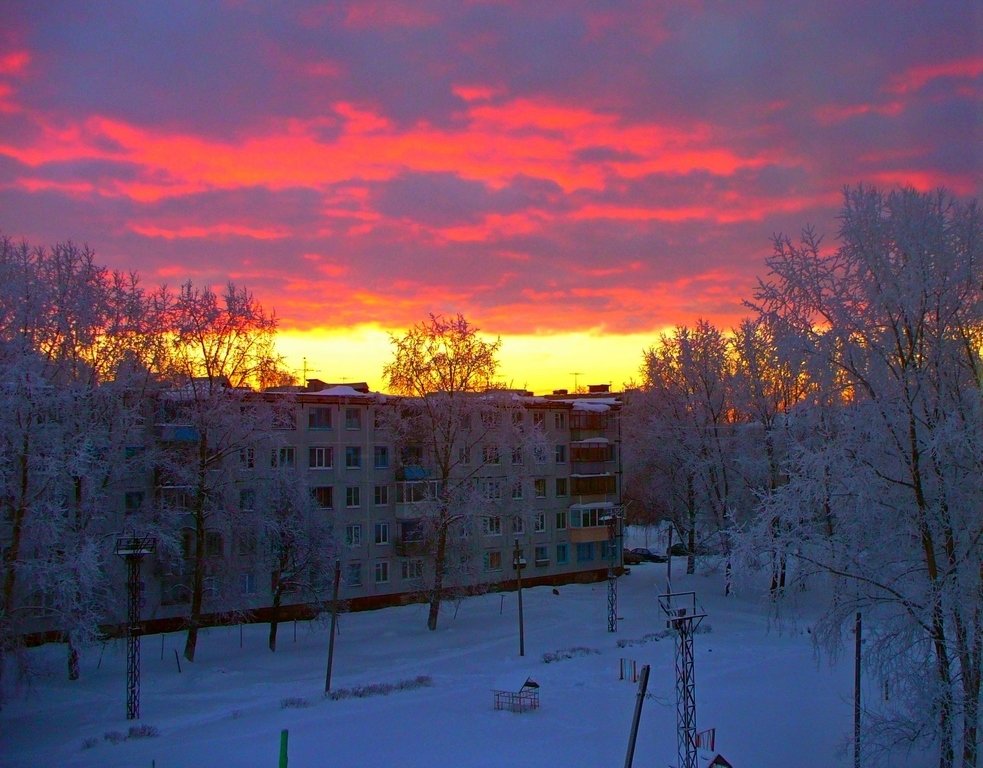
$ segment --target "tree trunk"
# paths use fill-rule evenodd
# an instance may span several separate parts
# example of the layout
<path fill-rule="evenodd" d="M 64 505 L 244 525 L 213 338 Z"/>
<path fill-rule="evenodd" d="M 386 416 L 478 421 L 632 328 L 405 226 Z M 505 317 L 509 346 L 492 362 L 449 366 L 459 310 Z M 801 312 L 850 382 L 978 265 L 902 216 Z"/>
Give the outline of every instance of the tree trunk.
<path fill-rule="evenodd" d="M 68 668 L 68 680 L 73 681 L 79 679 L 80 673 L 79 653 L 70 636 L 67 639 L 68 656 L 67 660 Z"/>
<path fill-rule="evenodd" d="M 193 662 L 195 654 L 202 613 L 205 570 L 205 544 L 206 540 L 205 521 L 206 492 L 207 488 L 207 438 L 204 430 L 200 430 L 198 441 L 198 479 L 194 503 L 195 533 L 194 569 L 192 588 L 192 596 L 184 656 L 188 661 Z"/>
<path fill-rule="evenodd" d="M 688 554 L 687 559 L 686 574 L 691 575 L 695 573 L 695 552 L 696 540 L 695 536 L 696 522 L 696 508 L 694 482 L 692 474 L 687 476 L 687 508 L 688 522 L 687 545 Z"/>
<path fill-rule="evenodd" d="M 276 652 L 277 635 L 279 619 L 279 613 L 282 596 L 282 589 L 279 583 L 279 577 L 277 577 L 277 585 L 274 590 L 273 598 L 272 602 L 268 644 L 271 652 Z"/>
<path fill-rule="evenodd" d="M 444 570 L 446 555 L 447 524 L 442 520 L 438 530 L 434 561 L 434 582 L 431 594 L 427 625 L 429 630 L 436 631 L 443 590 Z"/>

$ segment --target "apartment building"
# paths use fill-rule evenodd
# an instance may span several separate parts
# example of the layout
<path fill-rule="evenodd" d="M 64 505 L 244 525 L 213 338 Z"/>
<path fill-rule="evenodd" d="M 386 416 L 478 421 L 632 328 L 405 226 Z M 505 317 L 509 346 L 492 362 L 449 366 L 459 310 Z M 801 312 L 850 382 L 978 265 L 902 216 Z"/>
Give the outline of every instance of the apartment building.
<path fill-rule="evenodd" d="M 332 385 L 312 379 L 306 388 L 240 395 L 238 409 L 265 408 L 269 414 L 227 445 L 213 447 L 217 458 L 205 478 L 221 509 L 209 517 L 203 542 L 206 558 L 206 613 L 247 613 L 262 618 L 279 586 L 283 604 L 296 610 L 330 597 L 334 560 L 341 561 L 340 596 L 353 610 L 419 599 L 432 569 L 432 543 L 427 536 L 428 515 L 448 482 L 468 491 L 457 496 L 457 525 L 446 585 L 462 590 L 507 587 L 514 582 L 516 552 L 525 566 L 521 575 L 526 584 L 554 584 L 603 578 L 611 565 L 619 566 L 621 549 L 614 523 L 621 508 L 620 398 L 605 389 L 575 397 L 559 391 L 543 398 L 527 392 L 497 393 L 491 418 L 488 410 L 456 439 L 454 467 L 442 478 L 427 440 L 394 436 L 393 421 L 408 401 L 371 391 L 366 384 Z M 193 462 L 200 428 L 159 403 L 142 443 L 127 448 L 128 454 L 150 457 L 142 474 L 134 470 L 120 498 L 120 528 L 135 531 L 152 519 L 156 527 L 177 526 L 180 553 L 162 553 L 145 566 L 144 621 L 166 622 L 187 615 L 195 541 L 191 511 L 195 492 L 193 473 L 177 476 Z M 309 497 L 310 532 L 322 540 L 304 550 L 307 570 L 272 573 L 267 510 L 255 508 L 270 503 L 264 489 L 274 476 L 287 479 Z"/>

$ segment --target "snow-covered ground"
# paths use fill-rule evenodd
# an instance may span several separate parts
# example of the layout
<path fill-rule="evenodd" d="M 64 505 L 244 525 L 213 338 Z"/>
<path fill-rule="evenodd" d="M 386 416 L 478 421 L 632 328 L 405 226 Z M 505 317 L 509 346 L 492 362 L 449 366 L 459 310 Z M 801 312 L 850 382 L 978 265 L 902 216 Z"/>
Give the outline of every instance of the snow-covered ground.
<path fill-rule="evenodd" d="M 48 670 L 13 692 L 14 668 L 5 670 L 6 699 L 0 717 L 0 766 L 276 766 L 282 729 L 289 729 L 289 766 L 564 766 L 623 766 L 638 686 L 619 679 L 620 658 L 651 665 L 650 696 L 644 704 L 634 766 L 676 765 L 673 640 L 640 641 L 666 627 L 656 599 L 665 590 L 666 565 L 642 564 L 619 581 L 619 632 L 607 633 L 606 584 L 524 589 L 525 657 L 519 657 L 517 594 L 484 594 L 444 608 L 437 633 L 426 630 L 426 607 L 413 606 L 342 615 L 336 644 L 332 690 L 430 676 L 432 685 L 375 697 L 332 700 L 323 698 L 328 632 L 326 623 L 284 624 L 275 655 L 266 650 L 266 625 L 235 627 L 209 629 L 200 637 L 197 662 L 176 664 L 174 651 L 182 651 L 184 634 L 146 637 L 143 641 L 141 722 L 158 730 L 159 736 L 111 742 L 105 734 L 126 734 L 133 723 L 125 719 L 125 643 L 119 640 L 84 654 L 82 680 L 72 683 L 65 679 L 64 647 L 50 646 L 30 651 L 32 663 Z M 709 632 L 695 636 L 698 727 L 716 727 L 716 749 L 738 768 L 761 766 L 820 768 L 852 765 L 852 754 L 842 748 L 852 731 L 852 655 L 833 665 L 816 658 L 810 639 L 808 616 L 780 624 L 770 621 L 762 598 L 746 590 L 724 599 L 719 574 L 682 576 L 684 559 L 675 560 L 674 589 L 696 591 Z M 541 709 L 523 715 L 494 710 L 492 688 L 518 688 L 529 676 L 540 684 Z M 888 765 L 925 767 L 933 763 L 927 756 L 898 754 Z M 545 664 L 543 655 L 572 648 L 591 649 L 587 654 Z"/>

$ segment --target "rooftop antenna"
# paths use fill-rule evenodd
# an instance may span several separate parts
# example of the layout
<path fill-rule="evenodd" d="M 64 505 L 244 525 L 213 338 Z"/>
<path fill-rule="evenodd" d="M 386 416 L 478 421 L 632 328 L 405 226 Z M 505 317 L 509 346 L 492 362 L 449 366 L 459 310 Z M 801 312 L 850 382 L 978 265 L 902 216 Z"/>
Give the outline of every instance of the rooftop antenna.
<path fill-rule="evenodd" d="M 571 372 L 570 375 L 574 376 L 574 393 L 576 394 L 578 391 L 578 377 L 584 373 L 582 372 Z"/>
<path fill-rule="evenodd" d="M 302 371 L 302 385 L 306 387 L 307 385 L 307 381 L 308 373 L 315 372 L 320 372 L 319 369 L 308 368 L 307 359 L 305 355 L 302 359 L 303 364 Z"/>

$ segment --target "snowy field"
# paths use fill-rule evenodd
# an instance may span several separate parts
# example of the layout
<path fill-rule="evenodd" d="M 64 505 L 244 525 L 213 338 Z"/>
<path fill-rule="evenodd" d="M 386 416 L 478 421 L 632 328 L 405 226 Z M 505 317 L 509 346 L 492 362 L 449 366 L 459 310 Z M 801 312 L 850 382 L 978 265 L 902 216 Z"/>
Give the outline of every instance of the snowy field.
<path fill-rule="evenodd" d="M 289 766 L 306 766 L 561 766 L 565 768 L 623 766 L 638 686 L 619 679 L 620 658 L 651 665 L 652 674 L 640 726 L 634 766 L 676 765 L 673 640 L 640 641 L 666 628 L 656 598 L 665 589 L 666 565 L 645 563 L 619 581 L 619 632 L 607 633 L 606 584 L 524 589 L 525 657 L 519 657 L 516 593 L 482 595 L 445 606 L 437 633 L 427 632 L 425 605 L 341 615 L 331 690 L 430 676 L 433 685 L 376 697 L 329 700 L 323 697 L 328 632 L 326 623 L 282 624 L 277 653 L 266 650 L 267 625 L 244 626 L 228 627 L 206 630 L 200 638 L 197 662 L 176 664 L 174 651 L 183 650 L 183 633 L 143 638 L 141 722 L 159 731 L 156 737 L 111 741 L 105 734 L 126 734 L 133 723 L 125 719 L 125 645 L 122 640 L 87 650 L 80 682 L 66 681 L 63 647 L 50 646 L 32 651 L 32 663 L 47 670 L 13 692 L 14 669 L 5 671 L 6 699 L 0 717 L 0 763 L 4 766 L 277 766 L 281 729 L 289 729 Z M 716 727 L 716 749 L 737 768 L 768 766 L 819 768 L 853 765 L 844 741 L 852 734 L 852 655 L 848 651 L 836 666 L 816 658 L 810 641 L 808 610 L 796 621 L 769 622 L 762 599 L 745 588 L 734 598 L 723 598 L 719 574 L 682 576 L 684 559 L 675 560 L 675 590 L 695 590 L 711 631 L 695 636 L 698 728 Z M 493 688 L 518 688 L 529 676 L 540 684 L 541 709 L 523 715 L 493 710 Z M 929 756 L 897 754 L 886 765 L 929 767 Z M 591 649 L 587 654 L 545 664 L 543 655 L 572 648 Z"/>

